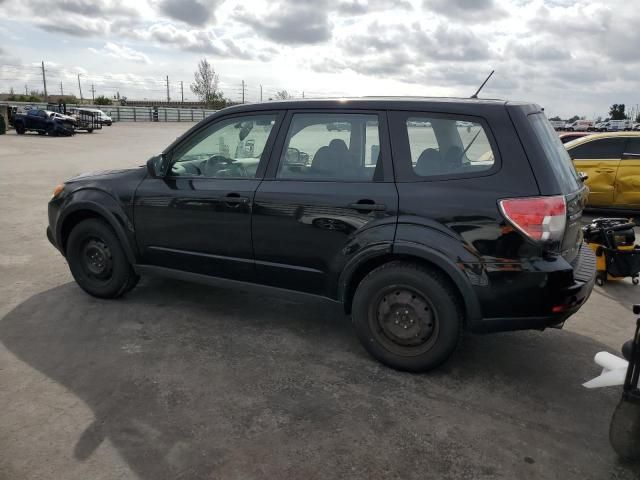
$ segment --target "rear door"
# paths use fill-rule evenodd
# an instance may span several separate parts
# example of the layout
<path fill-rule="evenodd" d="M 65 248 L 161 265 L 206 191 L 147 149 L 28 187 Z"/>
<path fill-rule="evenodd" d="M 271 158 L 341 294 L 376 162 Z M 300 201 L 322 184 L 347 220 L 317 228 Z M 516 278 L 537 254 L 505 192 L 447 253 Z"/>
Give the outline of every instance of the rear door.
<path fill-rule="evenodd" d="M 588 206 L 612 206 L 614 202 L 614 193 L 616 176 L 625 144 L 625 139 L 620 137 L 602 138 L 587 139 L 584 143 L 568 146 L 569 153 L 577 170 L 588 174 L 587 185 L 590 190 L 588 201 Z"/>
<path fill-rule="evenodd" d="M 615 182 L 614 205 L 621 207 L 632 207 L 637 208 L 640 204 L 640 137 L 629 137 L 627 141 L 622 157 L 620 161 Z"/>
<path fill-rule="evenodd" d="M 266 178 L 260 185 L 255 195 L 252 231 L 258 281 L 269 285 L 334 297 L 339 276 L 347 262 L 365 249 L 374 246 L 391 249 L 397 220 L 398 197 L 393 178 L 384 112 L 368 111 L 295 111 L 289 112 L 270 161 Z"/>

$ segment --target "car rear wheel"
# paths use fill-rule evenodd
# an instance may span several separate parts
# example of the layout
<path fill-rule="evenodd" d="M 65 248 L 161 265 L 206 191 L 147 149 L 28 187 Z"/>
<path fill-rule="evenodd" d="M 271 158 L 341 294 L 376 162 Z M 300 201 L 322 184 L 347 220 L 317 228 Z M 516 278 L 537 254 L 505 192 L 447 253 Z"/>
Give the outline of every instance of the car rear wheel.
<path fill-rule="evenodd" d="M 116 298 L 122 295 L 136 285 L 138 278 L 127 258 L 118 238 L 110 226 L 100 219 L 88 219 L 77 224 L 70 233 L 66 249 L 67 260 L 73 277 L 81 288 L 91 295 L 102 298 Z"/>
<path fill-rule="evenodd" d="M 26 129 L 22 123 L 18 123 L 15 125 L 16 133 L 20 135 L 25 134 Z"/>
<path fill-rule="evenodd" d="M 395 369 L 418 372 L 433 369 L 442 363 L 452 354 L 459 342 L 463 315 L 460 303 L 447 278 L 439 272 L 406 262 L 391 262 L 372 271 L 361 281 L 354 295 L 352 314 L 355 330 L 362 344 L 371 355 L 383 363 Z"/>

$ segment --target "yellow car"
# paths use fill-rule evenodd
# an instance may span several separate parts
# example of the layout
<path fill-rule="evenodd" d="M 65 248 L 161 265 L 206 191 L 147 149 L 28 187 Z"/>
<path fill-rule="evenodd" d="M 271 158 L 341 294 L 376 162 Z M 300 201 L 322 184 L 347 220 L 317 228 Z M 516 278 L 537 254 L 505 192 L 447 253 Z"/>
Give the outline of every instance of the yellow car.
<path fill-rule="evenodd" d="M 640 209 L 640 132 L 610 132 L 589 135 L 566 143 L 565 146 L 578 172 L 584 172 L 588 177 L 586 182 L 590 190 L 588 201 L 588 207 L 603 207 L 625 209 Z"/>

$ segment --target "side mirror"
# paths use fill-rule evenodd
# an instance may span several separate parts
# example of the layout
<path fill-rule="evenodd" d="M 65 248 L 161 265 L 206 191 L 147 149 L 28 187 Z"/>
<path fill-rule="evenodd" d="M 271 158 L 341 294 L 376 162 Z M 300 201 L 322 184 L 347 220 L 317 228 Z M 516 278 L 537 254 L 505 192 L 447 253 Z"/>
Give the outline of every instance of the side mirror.
<path fill-rule="evenodd" d="M 578 172 L 578 174 L 580 181 L 584 183 L 590 177 L 584 172 Z"/>
<path fill-rule="evenodd" d="M 290 164 L 296 164 L 301 163 L 301 153 L 299 149 L 291 147 L 287 148 L 285 159 L 285 163 Z"/>
<path fill-rule="evenodd" d="M 163 177 L 164 175 L 165 158 L 163 154 L 158 155 L 154 156 L 149 159 L 146 164 L 148 173 L 151 177 L 156 178 Z"/>

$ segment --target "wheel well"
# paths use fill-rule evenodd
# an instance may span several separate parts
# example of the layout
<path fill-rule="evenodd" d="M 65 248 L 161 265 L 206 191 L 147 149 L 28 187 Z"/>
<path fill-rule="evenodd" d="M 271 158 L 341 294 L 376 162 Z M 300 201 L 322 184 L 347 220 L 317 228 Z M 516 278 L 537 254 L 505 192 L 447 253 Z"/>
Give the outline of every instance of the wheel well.
<path fill-rule="evenodd" d="M 448 280 L 453 292 L 455 293 L 460 303 L 465 310 L 464 321 L 466 326 L 468 314 L 462 293 L 458 287 L 447 272 L 435 264 L 418 256 L 408 255 L 389 254 L 379 256 L 366 261 L 355 270 L 350 279 L 344 293 L 344 308 L 346 313 L 351 313 L 352 300 L 358 285 L 368 273 L 386 263 L 393 261 L 405 261 L 417 264 L 429 269 L 438 271 L 442 276 Z"/>
<path fill-rule="evenodd" d="M 66 251 L 66 244 L 70 233 L 75 226 L 79 223 L 85 220 L 92 218 L 104 219 L 104 217 L 98 213 L 92 210 L 78 210 L 68 215 L 64 220 L 61 230 L 61 244 L 60 246 L 63 251 Z"/>

